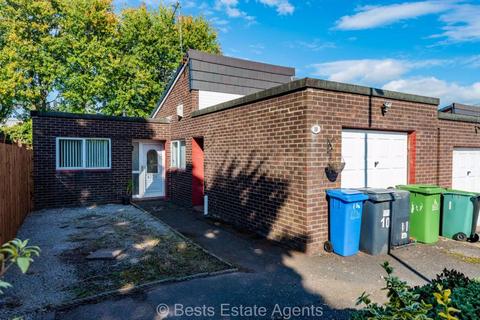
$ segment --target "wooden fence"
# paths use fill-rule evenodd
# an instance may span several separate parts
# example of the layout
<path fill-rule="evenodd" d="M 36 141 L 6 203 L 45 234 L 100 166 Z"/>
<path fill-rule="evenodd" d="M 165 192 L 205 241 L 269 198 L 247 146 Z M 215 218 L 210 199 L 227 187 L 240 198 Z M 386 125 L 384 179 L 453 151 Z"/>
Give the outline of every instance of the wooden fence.
<path fill-rule="evenodd" d="M 33 206 L 32 196 L 33 192 L 33 180 L 32 176 L 33 164 L 32 151 L 19 146 L 0 143 L 0 245 L 5 242 L 14 238 L 26 215 L 32 210 Z"/>

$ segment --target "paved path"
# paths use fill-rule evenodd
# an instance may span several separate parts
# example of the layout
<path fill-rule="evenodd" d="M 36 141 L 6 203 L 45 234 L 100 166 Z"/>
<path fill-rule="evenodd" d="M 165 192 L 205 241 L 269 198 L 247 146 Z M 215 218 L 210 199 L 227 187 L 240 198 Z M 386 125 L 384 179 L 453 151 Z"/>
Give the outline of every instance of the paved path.
<path fill-rule="evenodd" d="M 256 306 L 265 307 L 268 317 L 280 307 L 285 315 L 293 307 L 300 307 L 305 315 L 290 319 L 348 319 L 348 310 L 355 305 L 356 298 L 364 291 L 371 293 L 374 299 L 384 299 L 384 293 L 379 289 L 383 286 L 381 262 L 388 260 L 395 269 L 396 274 L 411 284 L 425 284 L 424 278 L 432 278 L 444 268 L 457 268 L 472 277 L 480 277 L 480 269 L 477 264 L 467 263 L 445 252 L 451 247 L 466 246 L 452 241 L 440 241 L 436 246 L 418 245 L 394 251 L 395 258 L 390 256 L 371 256 L 364 254 L 346 258 L 331 254 L 322 256 L 310 257 L 298 252 L 285 249 L 250 234 L 240 233 L 218 223 L 205 220 L 202 216 L 164 202 L 152 202 L 141 204 L 161 219 L 211 252 L 239 267 L 239 272 L 160 286 L 144 293 L 104 301 L 97 304 L 81 306 L 66 312 L 57 313 L 56 319 L 94 319 L 98 320 L 117 319 L 164 319 L 164 314 L 159 315 L 156 310 L 159 305 L 166 305 L 170 311 L 168 319 L 231 319 L 242 318 L 232 316 L 232 308 L 244 306 L 243 313 Z M 181 315 L 188 307 L 197 307 L 200 314 L 211 315 L 206 317 Z M 308 317 L 314 312 L 320 312 L 314 307 L 320 307 L 322 317 Z M 222 303 L 224 307 L 224 315 L 220 314 Z"/>

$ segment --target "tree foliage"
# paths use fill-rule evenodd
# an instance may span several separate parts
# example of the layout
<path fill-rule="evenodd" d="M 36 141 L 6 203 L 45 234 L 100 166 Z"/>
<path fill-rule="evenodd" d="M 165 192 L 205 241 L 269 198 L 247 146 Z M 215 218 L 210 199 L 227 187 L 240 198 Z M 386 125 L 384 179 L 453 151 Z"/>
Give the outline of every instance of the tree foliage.
<path fill-rule="evenodd" d="M 58 15 L 59 11 L 57 1 L 53 0 L 0 0 L 0 120 L 11 114 L 15 108 L 30 110 L 48 110 L 48 94 L 54 90 L 56 75 L 59 71 L 58 64 L 58 44 L 54 31 L 57 27 Z"/>
<path fill-rule="evenodd" d="M 112 0 L 0 0 L 0 121 L 14 112 L 24 118 L 28 118 L 29 110 L 58 110 L 82 113 L 95 112 L 116 115 L 145 116 L 152 110 L 171 76 L 189 47 L 213 53 L 220 53 L 216 32 L 204 17 L 181 16 L 176 18 L 171 7 L 161 5 L 155 10 L 149 10 L 144 6 L 129 8 L 117 13 L 112 6 Z"/>

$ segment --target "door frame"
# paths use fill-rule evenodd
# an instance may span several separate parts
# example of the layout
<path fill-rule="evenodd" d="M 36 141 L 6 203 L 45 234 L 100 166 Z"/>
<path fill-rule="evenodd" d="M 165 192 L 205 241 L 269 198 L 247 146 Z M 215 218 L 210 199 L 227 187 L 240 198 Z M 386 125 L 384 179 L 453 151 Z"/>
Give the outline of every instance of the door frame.
<path fill-rule="evenodd" d="M 204 150 L 205 142 L 204 137 L 193 137 L 191 146 L 192 152 L 192 206 L 199 206 L 204 205 L 205 187 L 205 167 L 204 163 L 205 159 Z M 200 184 L 202 188 L 197 188 Z"/>
<path fill-rule="evenodd" d="M 140 144 L 138 149 L 139 155 L 139 171 L 133 171 L 132 169 L 132 173 L 139 173 L 139 191 L 138 195 L 131 196 L 136 199 L 161 198 L 165 197 L 166 193 L 166 171 L 165 162 L 166 164 L 165 155 L 165 141 L 151 140 L 134 140 L 131 142 L 136 142 Z M 146 150 L 145 146 L 149 145 L 153 145 L 164 149 L 160 151 L 162 160 L 160 164 L 163 169 L 161 175 L 163 182 L 163 194 L 145 196 L 145 185 L 146 163 Z M 142 168 L 143 165 L 145 165 L 143 171 Z"/>

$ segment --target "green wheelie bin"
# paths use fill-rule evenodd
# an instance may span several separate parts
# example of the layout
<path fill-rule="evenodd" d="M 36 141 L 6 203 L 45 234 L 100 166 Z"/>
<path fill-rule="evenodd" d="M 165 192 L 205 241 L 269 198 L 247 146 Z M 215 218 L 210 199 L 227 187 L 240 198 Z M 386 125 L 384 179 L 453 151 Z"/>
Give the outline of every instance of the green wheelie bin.
<path fill-rule="evenodd" d="M 451 189 L 447 189 L 443 194 L 442 219 L 442 236 L 454 239 L 454 240 L 463 241 L 469 240 L 473 242 L 478 241 L 478 237 L 475 232 L 477 218 L 479 208 L 480 194 Z"/>
<path fill-rule="evenodd" d="M 434 185 L 429 185 L 413 184 L 411 185 L 401 185 L 397 186 L 398 189 L 410 191 L 410 216 L 409 220 L 410 228 L 410 236 L 420 242 L 429 244 L 438 242 L 440 222 L 441 195 L 446 190 Z"/>

